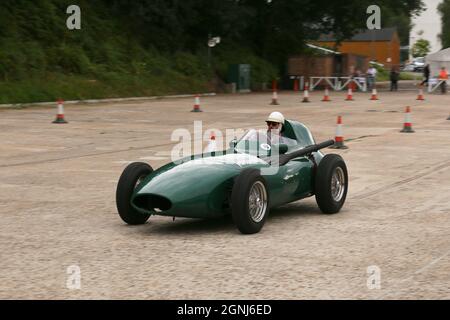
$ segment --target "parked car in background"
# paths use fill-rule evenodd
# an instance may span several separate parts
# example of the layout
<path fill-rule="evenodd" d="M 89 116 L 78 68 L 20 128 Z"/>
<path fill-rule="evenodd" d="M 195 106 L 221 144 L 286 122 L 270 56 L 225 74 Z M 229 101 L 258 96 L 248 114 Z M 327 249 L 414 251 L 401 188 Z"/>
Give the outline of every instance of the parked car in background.
<path fill-rule="evenodd" d="M 415 70 L 415 66 L 412 64 L 406 64 L 402 67 L 401 71 L 410 72 L 414 72 Z"/>
<path fill-rule="evenodd" d="M 410 72 L 423 72 L 425 65 L 425 59 L 422 57 L 417 57 L 419 58 L 414 58 L 411 63 L 406 63 L 406 64 L 402 66 L 401 71 Z"/>
<path fill-rule="evenodd" d="M 423 57 L 418 57 L 413 59 L 412 64 L 414 66 L 414 70 L 412 71 L 418 72 L 422 72 L 425 66 L 425 58 Z"/>

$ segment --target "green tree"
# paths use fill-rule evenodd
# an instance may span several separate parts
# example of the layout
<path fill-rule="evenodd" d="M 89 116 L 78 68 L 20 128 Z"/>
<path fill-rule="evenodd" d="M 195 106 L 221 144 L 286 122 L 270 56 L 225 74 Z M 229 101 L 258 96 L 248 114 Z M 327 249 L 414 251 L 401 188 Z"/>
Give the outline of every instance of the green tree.
<path fill-rule="evenodd" d="M 438 5 L 438 10 L 441 15 L 442 27 L 440 37 L 442 44 L 443 48 L 447 48 L 450 47 L 450 0 L 444 0 Z"/>
<path fill-rule="evenodd" d="M 423 39 L 419 39 L 413 46 L 412 49 L 412 53 L 413 57 L 425 57 L 430 51 L 430 42 L 427 40 Z"/>
<path fill-rule="evenodd" d="M 349 0 L 344 2 L 324 0 L 109 0 L 76 0 L 82 11 L 82 30 L 70 31 L 65 27 L 66 9 L 74 1 L 66 0 L 1 0 L 0 5 L 0 77 L 6 80 L 28 78 L 34 75 L 43 76 L 47 73 L 60 73 L 70 75 L 102 76 L 108 72 L 136 72 L 140 74 L 147 68 L 158 65 L 154 57 L 160 55 L 167 57 L 158 69 L 179 68 L 185 66 L 178 57 L 191 57 L 187 61 L 197 60 L 201 66 L 202 57 L 206 55 L 208 34 L 222 37 L 222 43 L 214 51 L 215 56 L 225 59 L 217 64 L 223 66 L 230 62 L 227 57 L 233 56 L 233 62 L 241 62 L 251 56 L 255 59 L 276 66 L 281 74 L 289 56 L 305 51 L 305 42 L 319 38 L 320 34 L 333 32 L 338 40 L 350 37 L 358 30 L 366 27 L 367 7 L 375 3 L 382 8 L 382 27 L 402 25 L 399 29 L 402 39 L 407 39 L 410 25 L 409 17 L 424 8 L 421 0 Z M 240 58 L 231 51 L 247 53 Z"/>

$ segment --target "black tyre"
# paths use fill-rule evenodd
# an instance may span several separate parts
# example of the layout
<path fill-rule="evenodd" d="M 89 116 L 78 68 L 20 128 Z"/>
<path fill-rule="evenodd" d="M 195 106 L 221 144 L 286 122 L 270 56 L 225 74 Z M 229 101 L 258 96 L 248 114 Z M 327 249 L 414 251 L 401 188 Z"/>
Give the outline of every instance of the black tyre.
<path fill-rule="evenodd" d="M 232 217 L 235 224 L 242 234 L 253 234 L 259 232 L 262 228 L 265 222 L 269 212 L 269 195 L 265 179 L 260 175 L 260 170 L 250 168 L 248 169 L 244 169 L 236 179 L 232 190 L 231 201 Z"/>
<path fill-rule="evenodd" d="M 132 163 L 126 167 L 121 176 L 118 183 L 116 193 L 116 204 L 119 215 L 124 222 L 131 225 L 138 225 L 146 223 L 150 216 L 139 212 L 131 206 L 131 198 L 135 189 L 141 180 L 148 176 L 153 170 L 151 166 L 145 163 L 135 162 L 137 163 Z"/>
<path fill-rule="evenodd" d="M 333 214 L 340 211 L 346 199 L 348 187 L 348 177 L 347 168 L 345 163 L 341 156 L 334 154 L 327 154 L 321 161 L 318 167 L 315 182 L 315 194 L 317 203 L 322 212 L 328 214 Z"/>

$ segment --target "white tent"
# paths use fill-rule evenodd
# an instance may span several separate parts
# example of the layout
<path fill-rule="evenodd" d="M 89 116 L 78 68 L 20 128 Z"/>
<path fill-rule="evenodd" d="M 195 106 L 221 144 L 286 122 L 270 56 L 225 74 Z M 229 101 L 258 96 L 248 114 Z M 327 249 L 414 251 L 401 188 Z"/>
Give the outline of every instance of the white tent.
<path fill-rule="evenodd" d="M 437 77 L 442 67 L 446 67 L 448 73 L 449 71 L 450 73 L 450 48 L 448 48 L 429 55 L 425 58 L 426 63 L 430 65 L 430 77 L 433 78 Z"/>

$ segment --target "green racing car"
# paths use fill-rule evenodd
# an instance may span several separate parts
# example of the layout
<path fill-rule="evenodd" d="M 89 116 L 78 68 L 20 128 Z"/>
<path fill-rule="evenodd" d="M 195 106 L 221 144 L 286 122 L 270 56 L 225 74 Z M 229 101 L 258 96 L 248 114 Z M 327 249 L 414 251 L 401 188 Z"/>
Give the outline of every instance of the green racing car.
<path fill-rule="evenodd" d="M 230 214 L 237 228 L 244 234 L 254 234 L 261 230 L 269 214 L 270 209 L 315 195 L 318 206 L 323 213 L 332 214 L 340 211 L 345 201 L 348 188 L 348 176 L 346 164 L 341 156 L 336 154 L 324 154 L 319 150 L 332 146 L 335 142 L 331 140 L 316 144 L 309 129 L 303 123 L 286 119 L 281 143 L 271 144 L 265 131 L 249 130 L 241 139 L 232 141 L 228 150 L 206 153 L 171 162 L 154 171 L 149 164 L 138 162 L 127 165 L 118 182 L 116 193 L 116 201 L 118 212 L 123 221 L 131 225 L 145 224 L 151 215 L 158 215 L 170 217 L 213 218 Z"/>

